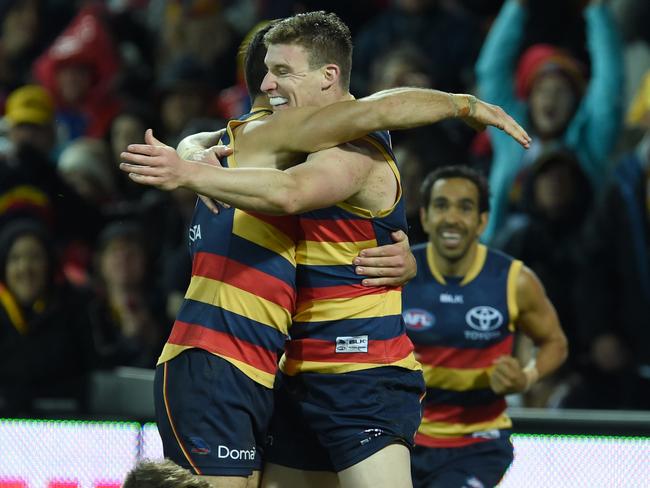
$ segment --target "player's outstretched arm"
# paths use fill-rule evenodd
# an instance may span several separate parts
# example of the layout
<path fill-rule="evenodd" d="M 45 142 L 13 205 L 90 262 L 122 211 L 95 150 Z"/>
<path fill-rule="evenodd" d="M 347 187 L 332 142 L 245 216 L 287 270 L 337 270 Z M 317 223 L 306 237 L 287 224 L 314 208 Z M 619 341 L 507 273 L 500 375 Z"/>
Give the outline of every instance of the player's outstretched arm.
<path fill-rule="evenodd" d="M 531 139 L 523 128 L 500 107 L 483 102 L 472 95 L 448 93 L 430 89 L 412 88 L 396 88 L 382 91 L 362 99 L 341 101 L 321 108 L 309 107 L 288 109 L 273 115 L 277 122 L 258 130 L 256 143 L 268 147 L 278 147 L 279 151 L 310 153 L 360 138 L 372 131 L 392 129 L 407 129 L 435 123 L 448 118 L 459 117 L 478 131 L 488 126 L 494 126 L 506 132 L 524 147 L 529 147 Z"/>
<path fill-rule="evenodd" d="M 502 356 L 496 361 L 495 366 L 490 378 L 491 387 L 496 393 L 503 394 L 522 392 L 526 390 L 539 379 L 552 373 L 564 362 L 568 354 L 567 339 L 561 328 L 557 314 L 554 307 L 548 298 L 543 286 L 533 271 L 524 266 L 519 274 L 516 284 L 516 298 L 519 314 L 516 324 L 521 331 L 533 340 L 538 349 L 535 364 L 522 367 L 516 359 L 510 356 Z"/>
<path fill-rule="evenodd" d="M 295 214 L 332 205 L 345 200 L 360 190 L 374 161 L 350 146 L 333 148 L 309 155 L 304 163 L 284 171 L 265 168 L 245 168 L 227 169 L 197 162 L 192 162 L 181 159 L 173 148 L 157 140 L 150 129 L 145 134 L 145 144 L 132 144 L 120 155 L 124 162 L 119 166 L 133 181 L 167 190 L 183 187 L 244 210 L 250 210 L 277 215 Z"/>
<path fill-rule="evenodd" d="M 250 149 L 261 148 L 266 152 L 312 153 L 360 138 L 373 131 L 392 129 L 407 129 L 435 123 L 448 118 L 458 117 L 477 130 L 482 130 L 487 126 L 495 126 L 509 134 L 523 146 L 528 148 L 531 139 L 521 126 L 498 106 L 485 103 L 472 95 L 448 93 L 430 89 L 412 88 L 396 88 L 382 91 L 358 100 L 345 100 L 323 107 L 299 107 L 277 112 L 264 124 L 254 124 L 244 128 L 237 137 L 241 144 Z M 177 150 L 182 159 L 209 162 L 214 158 L 213 150 L 223 131 L 198 133 L 187 137 L 179 143 Z"/>

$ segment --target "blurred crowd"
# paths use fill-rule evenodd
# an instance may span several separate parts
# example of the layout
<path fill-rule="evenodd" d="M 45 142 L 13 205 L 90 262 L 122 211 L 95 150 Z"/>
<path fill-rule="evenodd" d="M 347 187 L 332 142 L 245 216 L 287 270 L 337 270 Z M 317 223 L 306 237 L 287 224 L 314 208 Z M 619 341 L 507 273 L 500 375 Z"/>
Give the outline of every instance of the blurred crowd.
<path fill-rule="evenodd" d="M 2 0 L 0 10 L 0 416 L 33 415 L 36 398 L 74 398 L 76 415 L 86 413 L 88 373 L 126 366 L 153 368 L 190 278 L 187 231 L 196 196 L 182 189 L 168 193 L 136 185 L 118 170 L 119 156 L 128 143 L 141 143 L 149 126 L 160 140 L 175 146 L 186 134 L 217 129 L 249 108 L 238 47 L 259 21 L 320 9 L 336 12 L 351 28 L 354 38 L 352 91 L 357 97 L 396 86 L 419 86 L 475 95 L 502 106 L 527 128 L 535 140 L 527 152 L 496 130 L 477 134 L 455 119 L 432 127 L 393 134 L 395 151 L 400 164 L 412 244 L 426 240 L 418 218 L 418 187 L 425 174 L 441 165 L 463 163 L 482 169 L 490 178 L 493 211 L 484 241 L 522 260 L 538 274 L 557 310 L 570 343 L 570 359 L 558 374 L 537 386 L 525 399 L 527 406 L 650 409 L 650 246 L 650 29 L 650 3 L 644 0 L 365 0 L 354 2 L 295 0 Z"/>

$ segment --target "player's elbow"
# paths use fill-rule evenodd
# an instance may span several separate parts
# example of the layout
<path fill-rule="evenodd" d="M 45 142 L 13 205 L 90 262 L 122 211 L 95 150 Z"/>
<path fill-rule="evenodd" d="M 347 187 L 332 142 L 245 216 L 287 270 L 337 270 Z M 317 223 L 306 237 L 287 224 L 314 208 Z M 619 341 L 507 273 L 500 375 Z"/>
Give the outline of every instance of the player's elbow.
<path fill-rule="evenodd" d="M 565 334 L 561 330 L 554 338 L 554 342 L 557 358 L 558 356 L 558 366 L 564 363 L 568 357 L 569 352 L 569 348 L 568 341 Z"/>
<path fill-rule="evenodd" d="M 380 96 L 375 98 L 371 97 L 359 101 L 359 112 L 355 120 L 357 125 L 356 130 L 360 133 L 366 133 L 380 130 L 405 128 L 402 116 L 404 115 L 402 101 L 396 96 Z"/>
<path fill-rule="evenodd" d="M 293 215 L 301 213 L 306 210 L 299 197 L 292 192 L 288 191 L 278 191 L 267 201 L 268 209 L 267 207 L 268 212 L 277 215 Z"/>

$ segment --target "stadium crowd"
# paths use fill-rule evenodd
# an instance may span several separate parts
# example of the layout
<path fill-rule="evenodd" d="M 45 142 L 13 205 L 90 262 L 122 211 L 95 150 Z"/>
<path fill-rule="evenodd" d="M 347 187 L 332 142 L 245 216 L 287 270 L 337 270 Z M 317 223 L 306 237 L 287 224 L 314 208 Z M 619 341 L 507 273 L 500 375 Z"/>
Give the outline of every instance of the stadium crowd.
<path fill-rule="evenodd" d="M 527 152 L 497 130 L 477 133 L 453 118 L 428 128 L 392 133 L 403 182 L 411 245 L 428 240 L 419 220 L 419 184 L 432 169 L 453 164 L 467 164 L 484 172 L 490 180 L 492 213 L 484 242 L 524 261 L 539 277 L 556 308 L 570 347 L 569 359 L 557 373 L 534 386 L 523 398 L 524 405 L 536 407 L 650 409 L 650 327 L 650 30 L 650 3 L 644 0 L 362 0 L 355 2 L 296 0 L 4 0 L 0 8 L 0 416 L 47 416 L 35 407 L 37 398 L 73 398 L 72 416 L 88 413 L 88 374 L 124 366 L 154 369 L 189 282 L 188 226 L 197 196 L 187 190 L 161 191 L 133 183 L 118 167 L 121 153 L 129 143 L 142 143 L 146 128 L 153 128 L 158 138 L 173 147 L 187 134 L 218 129 L 250 108 L 238 46 L 259 22 L 311 10 L 333 10 L 349 25 L 354 36 L 352 93 L 359 97 L 390 87 L 417 86 L 459 93 L 472 93 L 507 110 L 531 133 L 534 142 Z"/>

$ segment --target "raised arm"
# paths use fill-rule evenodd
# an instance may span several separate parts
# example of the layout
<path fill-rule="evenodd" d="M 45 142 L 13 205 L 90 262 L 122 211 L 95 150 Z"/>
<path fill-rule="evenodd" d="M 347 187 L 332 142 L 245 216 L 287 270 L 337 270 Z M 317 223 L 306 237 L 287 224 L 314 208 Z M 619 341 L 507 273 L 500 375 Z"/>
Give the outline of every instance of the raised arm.
<path fill-rule="evenodd" d="M 568 352 L 567 340 L 561 328 L 557 314 L 554 307 L 548 298 L 542 284 L 533 272 L 528 267 L 523 267 L 516 281 L 516 298 L 519 314 L 516 324 L 521 331 L 530 338 L 538 349 L 535 364 L 523 368 L 515 358 L 505 356 L 498 359 L 490 380 L 492 389 L 497 393 L 504 394 L 522 392 L 526 390 L 537 380 L 554 372 L 566 359 Z"/>
<path fill-rule="evenodd" d="M 499 13 L 486 38 L 478 58 L 476 66 L 477 81 L 480 96 L 493 103 L 497 103 L 510 112 L 515 110 L 516 103 L 514 84 L 515 65 L 523 42 L 525 21 L 527 13 L 525 0 L 507 0 Z M 521 104 L 514 115 L 519 116 Z"/>
<path fill-rule="evenodd" d="M 530 138 L 520 125 L 499 107 L 484 102 L 471 95 L 461 94 L 452 94 L 435 90 L 416 88 L 396 88 L 379 92 L 363 99 L 342 101 L 320 108 L 306 107 L 287 110 L 273 114 L 273 123 L 264 124 L 251 131 L 240 140 L 243 144 L 255 144 L 259 147 L 275 147 L 279 151 L 295 153 L 310 153 L 358 139 L 371 132 L 381 130 L 407 129 L 435 123 L 448 118 L 459 117 L 478 131 L 488 126 L 494 126 L 504 131 L 524 147 L 528 147 Z"/>
<path fill-rule="evenodd" d="M 591 76 L 586 92 L 579 109 L 569 129 L 568 137 L 573 145 L 584 148 L 589 154 L 589 161 L 593 166 L 584 168 L 595 181 L 603 181 L 606 175 L 609 156 L 614 148 L 621 130 L 623 105 L 622 87 L 624 74 L 622 42 L 614 19 L 610 9 L 603 0 L 592 0 L 585 11 L 587 43 L 591 61 Z"/>
<path fill-rule="evenodd" d="M 528 147 L 531 139 L 521 126 L 499 107 L 484 102 L 471 95 L 463 94 L 452 94 L 435 90 L 416 88 L 396 88 L 382 91 L 361 99 L 341 101 L 324 107 L 306 107 L 294 108 L 274 113 L 265 124 L 248 124 L 237 135 L 239 145 L 254 153 L 257 149 L 266 153 L 312 153 L 358 139 L 373 131 L 384 130 L 406 129 L 432 124 L 448 118 L 460 118 L 476 130 L 482 130 L 488 125 L 502 130 L 524 147 Z M 177 149 L 183 159 L 201 160 L 218 141 L 220 132 L 204 132 L 187 137 L 181 141 Z"/>

